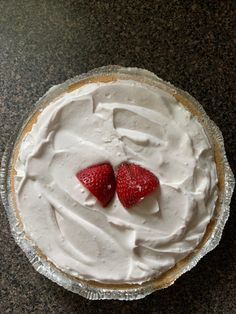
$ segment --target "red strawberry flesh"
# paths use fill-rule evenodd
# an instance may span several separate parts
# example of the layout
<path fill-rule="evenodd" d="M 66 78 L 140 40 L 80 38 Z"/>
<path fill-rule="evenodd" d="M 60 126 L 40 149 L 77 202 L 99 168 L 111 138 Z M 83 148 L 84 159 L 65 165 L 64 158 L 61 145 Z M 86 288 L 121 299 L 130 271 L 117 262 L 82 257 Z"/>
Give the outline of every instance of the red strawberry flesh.
<path fill-rule="evenodd" d="M 76 176 L 81 183 L 93 194 L 102 205 L 103 207 L 107 206 L 113 197 L 116 189 L 116 184 L 114 172 L 112 166 L 108 163 L 103 163 L 101 164 L 97 164 L 82 170 L 77 173 Z"/>
<path fill-rule="evenodd" d="M 125 208 L 130 208 L 135 205 L 139 202 L 146 196 L 151 193 L 159 187 L 159 181 L 157 177 L 153 173 L 146 169 L 136 164 L 130 163 L 123 163 L 118 167 L 117 174 L 117 193 L 120 201 Z"/>

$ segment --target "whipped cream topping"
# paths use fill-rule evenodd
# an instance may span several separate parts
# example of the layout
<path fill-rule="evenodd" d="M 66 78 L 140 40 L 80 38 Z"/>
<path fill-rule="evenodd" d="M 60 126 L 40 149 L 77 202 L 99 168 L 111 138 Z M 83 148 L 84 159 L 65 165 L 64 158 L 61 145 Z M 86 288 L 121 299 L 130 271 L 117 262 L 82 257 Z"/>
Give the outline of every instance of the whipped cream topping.
<path fill-rule="evenodd" d="M 15 187 L 17 204 L 26 234 L 30 237 L 38 248 L 59 268 L 65 272 L 86 279 L 107 283 L 140 283 L 158 276 L 175 265 L 180 260 L 192 252 L 202 238 L 213 213 L 217 196 L 217 174 L 210 143 L 200 123 L 172 96 L 158 88 L 128 80 L 120 80 L 108 83 L 91 83 L 71 92 L 66 93 L 46 107 L 40 114 L 32 129 L 22 141 L 16 165 Z M 105 209 L 82 185 L 75 176 L 77 172 L 87 167 L 108 160 L 115 169 L 122 162 L 126 161 L 138 164 L 151 171 L 159 178 L 160 188 L 134 207 L 128 210 L 123 207 L 116 194 L 111 203 Z"/>

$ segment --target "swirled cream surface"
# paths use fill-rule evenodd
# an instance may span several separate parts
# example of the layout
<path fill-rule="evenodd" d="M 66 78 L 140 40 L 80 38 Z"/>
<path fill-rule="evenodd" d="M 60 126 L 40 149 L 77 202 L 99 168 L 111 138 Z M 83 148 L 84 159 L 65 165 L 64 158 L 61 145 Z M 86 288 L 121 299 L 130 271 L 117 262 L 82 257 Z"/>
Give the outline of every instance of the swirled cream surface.
<path fill-rule="evenodd" d="M 180 260 L 192 252 L 202 238 L 213 213 L 217 196 L 217 174 L 210 143 L 201 125 L 174 97 L 155 87 L 128 80 L 120 80 L 108 83 L 91 83 L 71 92 L 66 93 L 46 107 L 40 114 L 32 129 L 22 141 L 16 165 L 15 187 L 18 207 L 25 231 L 39 249 L 59 268 L 69 274 L 106 283 L 140 283 L 158 276 L 172 267 Z M 160 180 L 160 188 L 137 205 L 128 210 L 123 207 L 116 195 L 111 203 L 104 209 L 76 178 L 76 173 L 83 168 L 108 160 L 115 169 L 123 160 L 136 163 L 152 171 Z"/>

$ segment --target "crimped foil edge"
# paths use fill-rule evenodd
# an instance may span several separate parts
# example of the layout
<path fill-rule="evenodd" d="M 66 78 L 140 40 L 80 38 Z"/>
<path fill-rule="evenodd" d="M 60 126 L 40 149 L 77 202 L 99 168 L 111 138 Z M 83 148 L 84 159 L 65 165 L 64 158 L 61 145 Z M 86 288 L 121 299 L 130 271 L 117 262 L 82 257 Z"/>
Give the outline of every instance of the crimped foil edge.
<path fill-rule="evenodd" d="M 10 190 L 10 184 L 11 158 L 15 143 L 25 125 L 35 111 L 39 109 L 44 100 L 55 97 L 55 94 L 59 94 L 66 86 L 99 74 L 109 75 L 113 73 L 116 74 L 143 77 L 147 80 L 160 82 L 182 95 L 195 105 L 197 109 L 202 115 L 204 120 L 209 127 L 208 130 L 220 145 L 221 156 L 224 164 L 224 196 L 222 201 L 220 213 L 213 231 L 208 239 L 201 249 L 179 273 L 175 280 L 166 286 L 167 287 L 174 283 L 177 278 L 194 267 L 202 257 L 212 250 L 219 244 L 225 224 L 229 216 L 231 197 L 234 189 L 235 183 L 234 177 L 227 160 L 222 133 L 213 121 L 207 115 L 200 103 L 188 93 L 181 90 L 157 77 L 155 74 L 146 70 L 137 68 L 126 68 L 114 65 L 98 68 L 70 79 L 61 84 L 52 87 L 37 101 L 32 110 L 26 113 L 28 119 L 24 119 L 16 129 L 7 145 L 2 158 L 2 165 L 0 175 L 0 185 L 2 201 L 5 208 L 11 229 L 12 234 L 16 242 L 25 253 L 34 268 L 40 273 L 59 285 L 88 299 L 94 300 L 103 299 L 132 300 L 143 298 L 158 289 L 151 282 L 136 288 L 124 289 L 118 289 L 100 288 L 89 285 L 74 278 L 69 277 L 54 267 L 44 258 L 38 255 L 33 243 L 29 240 L 26 240 L 24 232 L 19 225 L 12 202 Z"/>

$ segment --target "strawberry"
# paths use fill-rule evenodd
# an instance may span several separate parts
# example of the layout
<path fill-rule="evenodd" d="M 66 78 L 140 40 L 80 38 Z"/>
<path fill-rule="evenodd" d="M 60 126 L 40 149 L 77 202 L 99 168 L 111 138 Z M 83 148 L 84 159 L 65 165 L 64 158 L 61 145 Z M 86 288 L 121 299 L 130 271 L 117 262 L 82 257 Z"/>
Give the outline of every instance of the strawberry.
<path fill-rule="evenodd" d="M 117 193 L 120 201 L 125 208 L 129 208 L 133 206 L 143 199 L 147 195 L 154 191 L 159 185 L 159 181 L 157 177 L 153 173 L 146 169 L 136 164 L 130 163 L 123 163 L 118 167 L 117 174 Z"/>
<path fill-rule="evenodd" d="M 108 163 L 103 163 L 101 164 L 97 164 L 89 167 L 78 172 L 76 176 L 79 180 L 97 199 L 105 208 L 113 197 L 116 189 L 116 184 L 114 172 L 112 166 Z"/>

